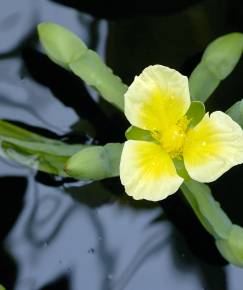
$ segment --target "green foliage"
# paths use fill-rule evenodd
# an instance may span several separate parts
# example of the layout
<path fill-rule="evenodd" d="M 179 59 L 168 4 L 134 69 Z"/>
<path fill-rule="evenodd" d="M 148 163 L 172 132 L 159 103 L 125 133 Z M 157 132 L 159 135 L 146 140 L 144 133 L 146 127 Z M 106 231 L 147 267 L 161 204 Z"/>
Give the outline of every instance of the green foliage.
<path fill-rule="evenodd" d="M 63 176 L 68 176 L 79 179 L 92 179 L 97 180 L 120 175 L 119 174 L 119 169 L 120 157 L 123 145 L 118 143 L 113 143 L 102 146 L 92 146 L 75 144 L 71 145 L 33 133 L 5 121 L 0 120 L 0 141 L 1 155 L 26 166 L 52 174 Z"/>
<path fill-rule="evenodd" d="M 222 80 L 228 76 L 232 72 L 239 60 L 241 56 L 243 49 L 243 33 L 231 33 L 220 37 L 213 41 L 206 49 L 202 58 L 202 59 L 215 76 L 220 80 Z"/>
<path fill-rule="evenodd" d="M 17 162 L 33 168 L 41 170 L 48 173 L 60 175 L 65 176 L 65 172 L 63 171 L 64 165 L 70 156 L 82 149 L 86 147 L 86 145 L 71 145 L 63 143 L 63 142 L 43 137 L 39 135 L 18 127 L 5 121 L 0 120 L 0 141 L 1 155 Z"/>
<path fill-rule="evenodd" d="M 104 146 L 95 146 L 81 150 L 81 151 L 75 154 L 70 158 L 65 166 L 65 170 L 68 175 L 78 179 L 85 179 L 98 180 L 110 177 L 119 176 L 119 172 L 120 158 L 123 146 L 123 144 L 115 143 L 109 143 Z"/>
<path fill-rule="evenodd" d="M 208 186 L 192 180 L 187 180 L 181 187 L 182 192 L 205 229 L 215 238 L 215 242 L 218 249 L 224 258 L 236 266 L 243 267 L 243 228 L 233 224 L 224 212 L 217 201 L 215 201 Z M 189 80 L 191 96 L 193 100 L 197 100 L 205 102 L 218 86 L 222 80 L 226 78 L 232 71 L 240 59 L 243 49 L 243 34 L 239 33 L 233 33 L 220 37 L 211 43 L 207 48 L 204 53 L 201 61 L 193 72 Z M 225 112 L 236 122 L 243 127 L 243 102 L 239 101 Z M 203 115 L 199 112 L 195 114 Z"/>
<path fill-rule="evenodd" d="M 111 69 L 105 65 L 101 58 L 93 51 L 88 49 L 82 41 L 74 34 L 62 26 L 52 23 L 41 23 L 38 27 L 39 36 L 42 44 L 45 49 L 47 54 L 51 60 L 63 67 L 70 70 L 88 84 L 97 90 L 103 98 L 121 110 L 123 110 L 124 102 L 124 94 L 127 89 L 127 85 L 123 84 L 120 78 L 114 75 Z"/>
<path fill-rule="evenodd" d="M 74 61 L 78 59 L 86 53 L 87 49 L 86 45 L 74 34 L 65 28 L 59 25 L 52 23 L 42 23 L 38 25 L 38 31 L 40 40 L 42 44 L 45 49 L 47 54 L 52 61 L 65 68 L 69 70 L 69 64 Z"/>
<path fill-rule="evenodd" d="M 6 290 L 1 284 L 0 286 L 0 290 Z"/>
<path fill-rule="evenodd" d="M 242 267 L 243 267 L 243 228 L 236 225 L 233 225 L 231 229 L 230 233 L 227 239 L 222 239 L 216 240 L 216 245 L 221 254 L 231 263 L 237 266 Z"/>
<path fill-rule="evenodd" d="M 89 85 L 95 88 L 101 95 L 106 100 L 114 105 L 121 110 L 123 110 L 124 104 L 124 95 L 128 87 L 122 83 L 121 79 L 113 74 L 111 68 L 107 67 L 98 55 L 98 54 L 91 50 L 88 50 L 85 56 L 81 57 L 75 61 L 71 62 L 69 66 L 73 73 L 80 77 L 84 81 Z"/>
<path fill-rule="evenodd" d="M 69 145 L 62 142 L 40 136 L 6 122 L 0 120 L 0 142 L 2 155 L 21 163 L 49 173 L 72 177 L 79 179 L 98 180 L 119 175 L 120 158 L 123 144 L 113 143 L 100 146 Z M 88 49 L 78 37 L 64 27 L 51 23 L 43 23 L 38 26 L 40 40 L 50 59 L 62 67 L 71 71 L 99 92 L 103 98 L 123 111 L 124 95 L 128 87 L 123 84 L 119 77 L 115 76 L 94 51 Z M 205 109 L 203 104 L 218 86 L 233 70 L 240 58 L 243 50 L 243 33 L 232 33 L 215 39 L 206 49 L 200 62 L 191 75 L 189 82 L 191 95 L 193 100 L 186 116 L 191 120 L 190 126 L 194 126 L 201 120 L 205 113 Z M 184 183 L 181 187 L 182 192 L 198 218 L 207 231 L 215 238 L 216 246 L 224 257 L 233 264 L 243 267 L 243 229 L 233 224 L 213 197 L 209 187 L 204 184 L 191 180 L 186 171 L 183 162 L 176 160 L 176 167 L 180 175 L 185 178 Z M 148 131 L 131 126 L 126 132 L 126 138 L 134 140 L 154 140 Z M 243 127 L 243 104 L 240 100 L 226 112 Z"/>
<path fill-rule="evenodd" d="M 202 57 L 201 61 L 194 70 L 191 75 L 189 80 L 190 90 L 191 96 L 193 100 L 197 100 L 205 102 L 218 86 L 222 80 L 226 78 L 232 71 L 238 62 L 241 56 L 243 49 L 243 33 L 232 33 L 225 35 L 218 38 L 208 45 Z"/>

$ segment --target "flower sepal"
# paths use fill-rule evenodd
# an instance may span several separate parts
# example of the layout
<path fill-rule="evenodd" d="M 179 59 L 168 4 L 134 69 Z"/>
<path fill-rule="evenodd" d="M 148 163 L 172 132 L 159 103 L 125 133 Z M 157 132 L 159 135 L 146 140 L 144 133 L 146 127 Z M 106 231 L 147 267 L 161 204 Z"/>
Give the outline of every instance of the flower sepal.
<path fill-rule="evenodd" d="M 188 110 L 186 114 L 187 118 L 189 121 L 189 126 L 187 127 L 191 128 L 195 127 L 202 119 L 205 114 L 205 107 L 203 103 L 199 101 L 192 101 Z"/>
<path fill-rule="evenodd" d="M 135 126 L 131 126 L 126 130 L 125 135 L 127 140 L 136 140 L 149 141 L 156 142 L 156 141 L 152 136 L 150 131 L 146 130 L 144 130 Z"/>

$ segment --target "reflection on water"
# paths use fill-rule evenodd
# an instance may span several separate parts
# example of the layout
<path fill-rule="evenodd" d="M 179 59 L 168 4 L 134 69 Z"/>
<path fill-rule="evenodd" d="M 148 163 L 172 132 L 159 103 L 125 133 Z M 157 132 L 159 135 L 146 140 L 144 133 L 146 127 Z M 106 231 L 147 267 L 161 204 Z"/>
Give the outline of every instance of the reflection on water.
<path fill-rule="evenodd" d="M 8 289 L 21 290 L 56 289 L 89 290 L 146 290 L 150 289 L 191 290 L 238 290 L 243 281 L 241 271 L 219 259 L 210 239 L 178 196 L 173 196 L 161 205 L 143 202 L 136 202 L 125 196 L 117 179 L 103 182 L 79 182 L 52 177 L 42 173 L 37 173 L 12 162 L 0 159 L 0 167 L 1 203 L 2 207 L 1 216 L 0 280 Z M 176 67 L 181 66 L 192 50 L 192 46 L 184 45 L 180 53 L 175 53 L 182 35 L 176 37 L 168 36 L 166 46 L 161 42 L 159 34 L 168 30 L 164 25 L 177 21 L 182 30 L 188 32 L 187 38 L 196 50 L 219 31 L 212 31 L 200 41 L 194 39 L 196 26 L 190 27 L 192 8 L 180 13 L 158 17 L 127 18 L 122 20 L 120 12 L 118 21 L 108 22 L 80 12 L 64 5 L 66 1 L 49 1 L 15 0 L 0 2 L 0 25 L 0 118 L 19 122 L 23 125 L 49 136 L 59 136 L 69 142 L 103 142 L 122 140 L 126 123 L 116 110 L 111 110 L 107 104 L 102 112 L 95 101 L 99 98 L 96 93 L 85 86 L 74 76 L 51 63 L 42 53 L 36 40 L 35 25 L 41 21 L 53 21 L 67 26 L 84 39 L 90 47 L 97 50 L 123 77 L 128 81 L 144 64 L 161 61 Z M 208 16 L 200 7 L 195 5 L 197 13 L 204 17 Z M 159 45 L 152 46 L 144 42 L 150 38 Z M 195 1 L 183 2 L 179 9 Z M 133 28 L 138 32 L 133 39 Z M 134 65 L 129 57 L 129 53 L 133 57 Z M 115 129 L 110 129 L 111 120 Z M 188 14 L 190 21 L 184 22 Z M 137 50 L 142 44 L 144 49 Z M 203 1 L 208 5 L 213 2 Z M 189 68 L 184 66 L 185 72 Z M 84 128 L 88 135 L 83 132 Z"/>
<path fill-rule="evenodd" d="M 146 289 L 150 286 L 155 288 L 159 285 L 163 285 L 164 277 L 168 278 L 167 284 L 170 289 L 189 289 L 193 275 L 197 275 L 198 271 L 197 266 L 186 273 L 176 270 L 173 260 L 171 238 L 171 224 L 167 221 L 153 222 L 161 213 L 160 207 L 135 207 L 127 202 L 123 202 L 113 196 L 101 185 L 97 185 L 94 190 L 97 195 L 102 194 L 107 199 L 106 203 L 93 207 L 74 200 L 60 189 L 48 187 L 36 182 L 31 174 L 28 179 L 28 186 L 25 194 L 24 205 L 19 217 L 4 243 L 16 262 L 18 271 L 16 289 L 21 290 L 38 289 L 64 276 L 69 279 L 70 289 L 79 289 L 83 286 L 87 289 L 135 289 L 139 288 Z M 190 254 L 181 252 L 181 259 L 191 259 Z M 194 281 L 194 286 L 200 289 L 200 281 Z M 81 190 L 80 194 L 84 195 L 89 193 Z M 178 279 L 172 279 L 176 272 Z"/>

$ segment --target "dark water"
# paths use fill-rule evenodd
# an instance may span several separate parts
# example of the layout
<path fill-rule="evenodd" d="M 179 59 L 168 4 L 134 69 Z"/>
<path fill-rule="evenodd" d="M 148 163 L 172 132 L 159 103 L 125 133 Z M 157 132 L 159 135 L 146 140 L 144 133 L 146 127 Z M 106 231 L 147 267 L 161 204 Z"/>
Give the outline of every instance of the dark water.
<path fill-rule="evenodd" d="M 158 204 L 135 202 L 125 196 L 118 179 L 87 184 L 48 176 L 6 160 L 0 159 L 1 214 L 0 282 L 9 289 L 20 290 L 54 289 L 63 290 L 138 290 L 202 290 L 243 290 L 243 270 L 227 264 L 219 255 L 210 236 L 206 233 L 180 198 L 179 193 Z M 99 97 L 74 76 L 51 63 L 45 56 L 39 47 L 35 27 L 41 21 L 52 21 L 66 26 L 84 39 L 88 46 L 97 51 L 125 82 L 130 83 L 134 75 L 150 64 L 159 63 L 173 67 L 188 75 L 198 61 L 206 44 L 219 35 L 233 31 L 243 31 L 243 6 L 240 0 L 182 1 L 150 1 L 146 5 L 135 1 L 114 1 L 108 9 L 107 1 L 23 0 L 0 0 L 0 118 L 12 121 L 45 135 L 60 138 L 69 142 L 93 142 L 103 144 L 108 141 L 122 141 L 127 123 L 119 113 L 102 101 L 102 111 L 95 101 Z M 213 185 L 215 194 L 234 222 L 243 225 L 242 167 L 237 167 Z M 242 98 L 243 85 L 242 80 L 243 62 L 241 61 L 232 75 L 221 85 L 208 105 L 209 109 L 225 109 L 236 100 Z"/>

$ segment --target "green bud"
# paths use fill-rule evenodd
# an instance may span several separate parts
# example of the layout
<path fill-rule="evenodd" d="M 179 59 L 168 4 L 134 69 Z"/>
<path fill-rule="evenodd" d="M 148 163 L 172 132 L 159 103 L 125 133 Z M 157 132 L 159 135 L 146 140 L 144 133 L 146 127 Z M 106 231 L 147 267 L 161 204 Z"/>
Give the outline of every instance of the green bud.
<path fill-rule="evenodd" d="M 87 49 L 86 45 L 74 34 L 65 28 L 59 25 L 52 23 L 42 23 L 38 25 L 38 31 L 40 40 L 47 54 L 51 60 L 66 69 L 69 69 L 68 65 L 72 62 L 76 60 L 81 56 L 86 53 Z"/>
<path fill-rule="evenodd" d="M 234 225 L 233 225 L 230 233 L 228 239 L 222 239 L 216 240 L 216 245 L 223 257 L 231 263 L 239 267 L 243 267 L 243 230 L 240 226 Z"/>
<path fill-rule="evenodd" d="M 72 156 L 67 162 L 65 166 L 65 171 L 69 176 L 77 179 L 92 180 L 99 180 L 110 177 L 119 176 L 119 170 L 120 160 L 123 144 L 117 143 L 110 143 L 103 146 L 93 146 L 82 150 Z"/>

